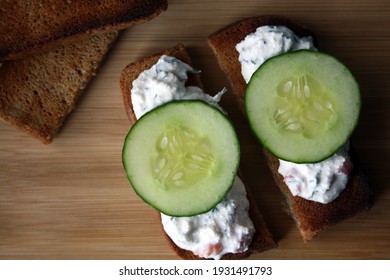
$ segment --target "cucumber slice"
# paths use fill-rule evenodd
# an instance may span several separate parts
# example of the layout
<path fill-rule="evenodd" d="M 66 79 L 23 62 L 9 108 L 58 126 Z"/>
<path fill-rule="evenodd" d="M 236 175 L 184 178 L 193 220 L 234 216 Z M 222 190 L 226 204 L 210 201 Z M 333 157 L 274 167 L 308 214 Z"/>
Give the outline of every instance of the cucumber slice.
<path fill-rule="evenodd" d="M 223 113 L 216 108 L 200 100 L 186 100 L 184 101 L 172 101 L 154 109 L 141 117 L 130 130 L 125 140 L 122 154 L 123 164 L 128 178 L 136 193 L 147 203 L 159 211 L 170 216 L 191 216 L 207 212 L 213 208 L 224 198 L 234 182 L 239 163 L 240 149 L 236 133 L 231 123 Z"/>
<path fill-rule="evenodd" d="M 349 70 L 340 62 L 330 55 L 314 51 L 302 50 L 294 52 L 290 52 L 276 56 L 266 61 L 253 75 L 247 87 L 245 95 L 245 107 L 249 122 L 252 129 L 259 140 L 269 151 L 279 158 L 288 161 L 299 163 L 318 162 L 327 158 L 333 154 L 347 141 L 357 124 L 360 111 L 360 93 L 358 84 Z"/>

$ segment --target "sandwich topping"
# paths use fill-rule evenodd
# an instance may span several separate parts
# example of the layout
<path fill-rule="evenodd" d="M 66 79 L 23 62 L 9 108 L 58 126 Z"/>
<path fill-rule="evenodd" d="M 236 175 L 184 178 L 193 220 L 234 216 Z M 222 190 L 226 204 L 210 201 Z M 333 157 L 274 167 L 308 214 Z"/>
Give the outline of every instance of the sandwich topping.
<path fill-rule="evenodd" d="M 278 109 L 273 113 L 273 125 L 292 137 L 300 132 L 306 140 L 318 135 L 322 130 L 332 126 L 336 120 L 334 109 L 335 104 L 317 81 L 311 76 L 300 76 L 289 78 L 281 82 L 276 89 Z M 335 199 L 345 189 L 352 164 L 348 155 L 348 145 L 344 145 L 333 155 L 319 162 L 309 163 L 297 163 L 279 159 L 279 167 L 278 172 L 284 177 L 284 181 L 294 196 L 299 196 L 306 199 L 323 203 L 328 203 Z M 300 50 L 315 50 L 311 36 L 299 38 L 289 29 L 283 26 L 261 26 L 253 33 L 248 35 L 244 40 L 237 44 L 236 49 L 239 53 L 239 59 L 242 69 L 242 76 L 248 84 L 253 74 L 267 59 L 289 52 Z"/>
<path fill-rule="evenodd" d="M 300 38 L 296 36 L 294 32 L 283 26 L 260 26 L 255 32 L 248 35 L 244 40 L 237 44 L 236 48 L 239 53 L 239 59 L 241 66 L 242 75 L 247 83 L 248 83 L 252 75 L 259 67 L 262 64 L 268 59 L 274 56 L 291 51 L 306 49 L 314 50 L 316 49 L 310 36 Z"/>
<path fill-rule="evenodd" d="M 218 259 L 228 253 L 241 253 L 248 249 L 255 231 L 254 226 L 248 215 L 249 204 L 244 186 L 241 180 L 236 175 L 233 185 L 224 198 L 214 208 L 203 214 L 183 216 L 178 217 L 168 214 L 160 213 L 164 230 L 174 243 L 180 248 L 191 251 L 198 257 Z M 216 147 L 210 148 L 209 143 L 196 132 L 202 133 L 202 129 L 193 125 L 188 125 L 183 129 L 178 130 L 174 127 L 157 136 L 157 149 L 158 153 L 154 162 L 153 176 L 159 184 L 168 185 L 178 189 L 189 188 L 191 184 L 198 184 L 207 174 L 210 167 L 216 170 L 221 169 L 213 155 L 214 151 L 220 149 L 222 154 L 228 154 L 228 150 L 223 150 L 223 139 L 218 140 L 222 148 Z M 222 111 L 218 103 L 225 90 L 214 96 L 207 95 L 200 88 L 186 85 L 187 73 L 199 73 L 192 67 L 173 57 L 163 55 L 150 69 L 144 71 L 133 83 L 131 94 L 134 111 L 138 120 L 147 113 L 173 100 L 202 100 Z M 184 199 L 197 200 L 196 195 L 204 197 L 211 191 L 204 190 L 200 193 Z M 188 149 L 188 155 L 183 158 L 177 154 Z M 225 164 L 232 160 L 224 159 Z"/>
<path fill-rule="evenodd" d="M 352 163 L 350 160 L 348 153 L 348 145 L 345 145 L 337 152 L 329 158 L 323 161 L 317 163 L 299 164 L 281 160 L 279 160 L 280 163 L 278 171 L 284 178 L 284 181 L 294 196 L 299 196 L 306 199 L 326 204 L 334 200 L 344 190 L 348 180 L 348 175 L 352 167 Z"/>
<path fill-rule="evenodd" d="M 225 92 L 225 89 L 213 96 L 206 93 L 200 88 L 195 86 L 186 86 L 185 84 L 188 78 L 187 73 L 200 73 L 189 65 L 174 57 L 163 55 L 155 65 L 141 73 L 138 78 L 133 81 L 133 86 L 131 92 L 131 96 L 134 112 L 138 120 L 143 114 L 144 114 L 158 106 L 173 100 L 185 100 L 200 99 L 222 110 L 218 103 Z"/>
<path fill-rule="evenodd" d="M 222 202 L 209 212 L 191 217 L 170 217 L 161 213 L 162 223 L 165 231 L 178 246 L 182 248 L 193 252 L 200 257 L 207 258 L 220 259 L 224 254 L 229 253 L 245 252 L 248 248 L 254 233 L 254 227 L 248 216 L 249 203 L 246 197 L 246 192 L 242 181 L 237 176 L 231 190 L 227 195 Z"/>

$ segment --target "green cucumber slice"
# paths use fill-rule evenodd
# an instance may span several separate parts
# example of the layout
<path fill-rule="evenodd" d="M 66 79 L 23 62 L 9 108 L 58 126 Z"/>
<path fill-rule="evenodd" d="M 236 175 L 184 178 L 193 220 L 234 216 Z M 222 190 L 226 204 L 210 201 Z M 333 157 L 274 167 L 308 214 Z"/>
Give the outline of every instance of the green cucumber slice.
<path fill-rule="evenodd" d="M 263 146 L 280 159 L 298 163 L 318 162 L 327 158 L 333 154 L 347 141 L 357 124 L 360 111 L 360 93 L 358 83 L 347 67 L 332 56 L 324 53 L 306 50 L 302 50 L 278 55 L 266 61 L 253 75 L 247 87 L 245 95 L 245 108 L 251 128 Z"/>
<path fill-rule="evenodd" d="M 130 130 L 125 140 L 122 155 L 123 165 L 129 180 L 136 193 L 147 203 L 159 211 L 170 216 L 191 216 L 207 212 L 213 208 L 224 198 L 234 182 L 239 163 L 240 151 L 238 139 L 232 124 L 220 110 L 200 100 L 187 100 L 183 101 L 172 101 L 154 109 L 141 117 Z"/>

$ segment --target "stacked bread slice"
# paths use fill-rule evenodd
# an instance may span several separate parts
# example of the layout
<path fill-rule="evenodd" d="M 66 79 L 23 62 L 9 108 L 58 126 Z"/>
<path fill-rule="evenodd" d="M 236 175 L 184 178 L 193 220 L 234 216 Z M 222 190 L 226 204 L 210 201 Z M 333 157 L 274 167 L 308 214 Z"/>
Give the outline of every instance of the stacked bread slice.
<path fill-rule="evenodd" d="M 163 55 L 172 56 L 186 63 L 191 65 L 191 59 L 182 43 L 177 45 L 162 52 L 161 53 L 149 56 L 129 64 L 122 70 L 120 78 L 120 85 L 124 103 L 125 110 L 132 126 L 137 120 L 136 115 L 135 115 L 131 98 L 132 83 L 143 71 L 152 67 L 159 59 Z M 267 227 L 262 215 L 258 209 L 253 195 L 252 194 L 250 188 L 246 187 L 247 196 L 250 204 L 249 215 L 254 225 L 256 231 L 253 237 L 248 250 L 241 253 L 230 253 L 223 256 L 222 259 L 241 259 L 246 257 L 253 253 L 259 253 L 277 247 L 277 244 L 272 235 Z M 199 257 L 192 252 L 179 247 L 165 234 L 169 243 L 178 256 L 184 259 L 199 259 Z M 202 84 L 199 75 L 189 75 L 189 78 L 186 84 L 188 86 L 193 86 L 202 87 Z M 243 179 L 242 173 L 241 175 L 239 171 L 239 177 Z"/>
<path fill-rule="evenodd" d="M 346 188 L 337 199 L 327 204 L 323 204 L 292 195 L 282 176 L 278 171 L 279 164 L 279 160 L 271 153 L 267 149 L 263 148 L 269 167 L 275 179 L 276 183 L 285 197 L 292 217 L 293 217 L 304 241 L 309 241 L 317 235 L 321 231 L 340 222 L 353 217 L 359 213 L 364 212 L 370 209 L 373 203 L 373 191 L 367 181 L 353 147 L 352 146 L 349 153 L 353 164 L 353 168 Z M 227 77 L 236 95 L 238 104 L 241 110 L 245 115 L 244 103 L 244 99 L 246 87 L 246 83 L 241 73 L 241 67 L 235 46 L 249 34 L 253 32 L 260 26 L 268 25 L 285 26 L 292 30 L 297 35 L 301 37 L 306 36 L 313 36 L 315 45 L 317 44 L 314 34 L 307 28 L 297 23 L 283 17 L 277 16 L 260 16 L 241 20 L 225 27 L 212 34 L 208 38 L 208 42 L 214 53 L 221 69 Z"/>
<path fill-rule="evenodd" d="M 156 0 L 142 1 L 138 0 L 124 1 L 115 0 L 107 1 L 17 1 L 3 1 L 0 6 L 0 60 L 0 118 L 6 122 L 30 134 L 44 143 L 50 143 L 63 124 L 65 119 L 74 108 L 78 99 L 91 79 L 95 76 L 105 56 L 117 38 L 119 30 L 148 21 L 167 9 L 167 0 Z"/>

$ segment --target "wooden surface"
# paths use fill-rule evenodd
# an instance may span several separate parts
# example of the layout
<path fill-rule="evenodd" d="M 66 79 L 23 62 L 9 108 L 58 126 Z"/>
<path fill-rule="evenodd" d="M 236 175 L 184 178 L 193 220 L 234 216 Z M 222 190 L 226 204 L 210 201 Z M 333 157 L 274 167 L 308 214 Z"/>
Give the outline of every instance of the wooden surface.
<path fill-rule="evenodd" d="M 227 86 L 229 90 L 222 102 L 235 124 L 240 136 L 242 151 L 242 170 L 256 197 L 258 205 L 279 244 L 277 249 L 250 257 L 254 259 L 390 259 L 390 172 L 389 168 L 390 134 L 390 2 L 386 0 L 360 1 L 308 1 L 219 1 L 171 0 L 168 11 L 149 23 L 126 30 L 122 35 L 66 124 L 52 144 L 45 145 L 4 123 L 0 123 L 0 259 L 177 259 L 162 234 L 157 213 L 137 197 L 127 181 L 121 162 L 121 151 L 124 137 L 129 129 L 129 123 L 123 108 L 118 79 L 121 71 L 127 64 L 143 56 L 149 55 L 181 42 L 187 46 L 195 66 L 203 71 L 202 79 L 207 91 L 212 94 Z M 349 66 L 361 84 L 363 105 L 360 123 L 352 139 L 371 183 L 376 189 L 376 201 L 371 211 L 336 226 L 322 233 L 309 244 L 304 244 L 292 220 L 282 209 L 283 197 L 274 184 L 267 169 L 259 146 L 250 132 L 244 118 L 237 109 L 231 91 L 206 42 L 207 35 L 228 24 L 243 18 L 263 14 L 285 15 L 310 27 L 318 36 L 320 49 L 336 56 Z"/>

